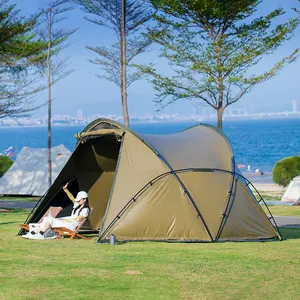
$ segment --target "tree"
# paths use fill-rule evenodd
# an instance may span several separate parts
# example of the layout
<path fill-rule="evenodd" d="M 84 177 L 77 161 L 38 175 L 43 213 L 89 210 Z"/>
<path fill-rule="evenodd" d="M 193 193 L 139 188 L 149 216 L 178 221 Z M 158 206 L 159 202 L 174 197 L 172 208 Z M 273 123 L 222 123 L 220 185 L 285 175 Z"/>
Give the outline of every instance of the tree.
<path fill-rule="evenodd" d="M 299 175 L 300 175 L 300 156 L 295 156 L 291 157 L 288 157 L 281 160 L 276 163 L 274 168 L 273 171 L 273 181 L 278 184 L 283 186 L 287 186 L 293 178 Z"/>
<path fill-rule="evenodd" d="M 17 117 L 28 116 L 32 111 L 37 109 L 40 106 L 33 106 L 34 98 L 34 94 L 43 88 L 36 84 L 40 78 L 37 69 L 41 62 L 46 45 L 43 41 L 37 39 L 33 31 L 37 23 L 37 16 L 35 15 L 28 18 L 20 17 L 15 5 L 9 5 L 7 0 L 0 0 L 0 118 L 11 117 Z"/>
<path fill-rule="evenodd" d="M 10 168 L 13 163 L 13 160 L 11 159 L 7 156 L 5 156 L 1 155 L 0 158 L 0 177 Z"/>
<path fill-rule="evenodd" d="M 222 115 L 226 107 L 236 102 L 256 85 L 272 78 L 285 66 L 294 61 L 299 51 L 299 48 L 280 60 L 268 70 L 260 74 L 255 74 L 255 68 L 262 58 L 275 52 L 282 44 L 290 39 L 299 22 L 299 18 L 293 18 L 284 23 L 278 23 L 276 19 L 286 13 L 281 9 L 277 9 L 264 16 L 256 17 L 257 9 L 262 0 L 212 0 L 208 1 L 198 0 L 150 0 L 159 13 L 155 16 L 160 28 L 149 32 L 150 38 L 162 46 L 161 56 L 167 60 L 173 69 L 173 75 L 162 75 L 152 66 L 139 68 L 145 73 L 151 75 L 150 79 L 157 93 L 155 103 L 162 108 L 180 99 L 196 100 L 216 110 L 218 127 L 222 130 Z"/>
<path fill-rule="evenodd" d="M 117 42 L 110 47 L 102 46 L 92 47 L 94 46 L 87 46 L 88 49 L 96 53 L 98 57 L 90 61 L 95 64 L 100 66 L 106 75 L 98 75 L 98 77 L 105 79 L 114 83 L 121 89 L 122 109 L 125 125 L 129 127 L 129 119 L 127 99 L 127 88 L 135 81 L 139 79 L 144 75 L 139 71 L 133 71 L 129 72 L 130 65 L 133 59 L 138 55 L 146 51 L 151 42 L 148 38 L 140 34 L 144 24 L 150 20 L 152 16 L 152 10 L 148 8 L 146 0 L 74 0 L 81 5 L 84 11 L 94 16 L 96 18 L 90 18 L 86 17 L 87 20 L 97 25 L 105 27 L 113 31 L 117 38 Z"/>
<path fill-rule="evenodd" d="M 58 55 L 62 49 L 66 46 L 65 43 L 68 39 L 77 29 L 59 29 L 55 28 L 56 24 L 64 20 L 67 17 L 62 17 L 60 16 L 70 11 L 74 8 L 65 5 L 71 1 L 69 0 L 57 0 L 49 2 L 51 3 L 45 9 L 41 9 L 41 13 L 44 18 L 45 27 L 39 30 L 39 35 L 47 44 L 46 58 L 44 63 L 41 67 L 42 71 L 46 70 L 47 76 L 48 102 L 48 183 L 50 188 L 52 181 L 52 173 L 51 150 L 52 143 L 51 140 L 51 127 L 52 105 L 52 86 L 58 81 L 69 75 L 74 70 L 67 69 L 66 58 L 61 62 L 58 58 L 54 62 L 54 57 Z"/>

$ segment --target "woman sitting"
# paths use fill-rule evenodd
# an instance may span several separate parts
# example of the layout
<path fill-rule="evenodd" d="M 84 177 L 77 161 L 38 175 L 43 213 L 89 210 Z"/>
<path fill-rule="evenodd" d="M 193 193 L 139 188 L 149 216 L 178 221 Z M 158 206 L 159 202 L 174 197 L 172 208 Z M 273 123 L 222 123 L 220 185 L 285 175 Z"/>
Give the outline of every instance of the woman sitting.
<path fill-rule="evenodd" d="M 40 239 L 44 238 L 43 235 L 46 230 L 51 227 L 64 227 L 74 231 L 82 219 L 88 217 L 90 211 L 88 205 L 88 194 L 84 191 L 80 191 L 75 198 L 67 188 L 68 182 L 63 188 L 63 189 L 73 203 L 73 208 L 71 216 L 58 218 L 50 217 L 45 217 L 41 223 L 35 223 L 29 224 L 29 233 L 22 237 Z"/>

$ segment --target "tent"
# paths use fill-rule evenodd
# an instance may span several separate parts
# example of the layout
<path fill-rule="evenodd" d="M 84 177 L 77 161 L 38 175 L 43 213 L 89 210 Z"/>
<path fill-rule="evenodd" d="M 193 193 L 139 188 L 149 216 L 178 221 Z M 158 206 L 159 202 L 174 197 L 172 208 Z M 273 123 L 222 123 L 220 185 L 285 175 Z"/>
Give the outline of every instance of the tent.
<path fill-rule="evenodd" d="M 281 201 L 286 202 L 297 202 L 300 198 L 300 176 L 296 176 L 298 177 L 293 178 L 289 184 L 286 190 L 281 199 Z"/>
<path fill-rule="evenodd" d="M 131 241 L 151 240 L 160 241 L 205 242 L 251 240 L 281 238 L 273 218 L 268 218 L 250 190 L 248 183 L 237 169 L 231 147 L 226 137 L 213 126 L 201 124 L 175 134 L 165 135 L 151 135 L 137 134 L 119 123 L 106 119 L 98 119 L 91 123 L 80 133 L 76 135 L 78 142 L 72 155 L 47 193 L 41 200 L 39 205 L 28 218 L 26 222 L 37 222 L 50 205 L 64 207 L 60 216 L 70 213 L 72 205 L 61 188 L 67 181 L 71 192 L 75 194 L 81 189 L 89 192 L 89 206 L 95 208 L 89 222 L 92 228 L 99 231 L 99 242 L 107 241 L 113 233 L 118 240 Z"/>
<path fill-rule="evenodd" d="M 23 147 L 14 163 L 0 179 L 0 194 L 7 195 L 22 195 L 43 196 L 48 188 L 48 148 L 37 148 Z M 51 148 L 52 170 L 52 181 L 54 181 L 69 158 L 72 152 L 62 145 Z"/>

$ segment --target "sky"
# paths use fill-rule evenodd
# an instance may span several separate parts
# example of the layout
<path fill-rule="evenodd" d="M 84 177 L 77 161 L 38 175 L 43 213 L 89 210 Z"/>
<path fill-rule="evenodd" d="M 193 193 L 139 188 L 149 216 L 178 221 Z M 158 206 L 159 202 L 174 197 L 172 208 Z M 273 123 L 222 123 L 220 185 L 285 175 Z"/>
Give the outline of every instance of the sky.
<path fill-rule="evenodd" d="M 70 38 L 71 45 L 63 50 L 60 55 L 60 60 L 69 57 L 69 65 L 75 71 L 52 87 L 53 98 L 52 113 L 76 115 L 78 110 L 82 111 L 84 115 L 101 114 L 109 114 L 122 115 L 120 89 L 114 84 L 103 79 L 99 79 L 95 74 L 101 73 L 99 67 L 87 61 L 96 57 L 90 50 L 86 49 L 85 45 L 96 46 L 106 46 L 115 43 L 113 34 L 107 29 L 91 23 L 84 19 L 85 14 L 78 6 L 74 5 L 75 9 L 67 14 L 68 18 L 60 25 L 69 28 L 80 28 Z M 242 108 L 254 112 L 279 111 L 292 110 L 292 99 L 297 101 L 300 108 L 300 56 L 297 61 L 283 69 L 276 77 L 255 87 L 231 108 Z M 150 82 L 144 79 L 132 84 L 128 89 L 128 107 L 130 116 L 142 116 L 148 114 L 156 114 L 157 108 L 154 103 L 155 93 Z M 300 47 L 300 26 L 291 40 L 287 42 L 272 55 L 264 58 L 256 69 L 256 73 L 262 73 L 283 57 L 289 55 L 295 48 Z M 287 11 L 285 18 L 295 16 L 291 8 L 300 7 L 300 3 L 296 0 L 264 0 L 260 6 L 258 13 L 263 14 L 280 7 Z M 47 0 L 11 0 L 20 10 L 21 15 L 29 16 L 47 4 Z M 165 108 L 159 112 L 168 114 L 175 113 L 190 115 L 196 110 L 188 100 L 182 100 Z M 138 57 L 138 62 L 160 64 L 159 52 L 154 48 Z M 35 96 L 36 102 L 40 104 L 47 101 L 47 92 L 43 91 Z M 47 108 L 43 107 L 34 113 L 32 117 L 40 117 L 47 114 Z"/>

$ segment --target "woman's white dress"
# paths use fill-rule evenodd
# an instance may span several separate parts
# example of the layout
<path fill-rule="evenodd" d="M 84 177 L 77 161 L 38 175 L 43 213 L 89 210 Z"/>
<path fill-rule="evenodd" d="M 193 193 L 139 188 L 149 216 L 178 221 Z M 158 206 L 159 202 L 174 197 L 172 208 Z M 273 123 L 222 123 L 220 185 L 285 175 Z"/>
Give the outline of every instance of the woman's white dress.
<path fill-rule="evenodd" d="M 43 222 L 41 223 L 39 224 L 41 228 L 43 225 L 42 223 L 44 223 L 48 222 L 51 226 L 52 228 L 55 227 L 64 227 L 73 230 L 77 227 L 80 221 L 76 217 L 81 216 L 85 218 L 88 217 L 89 213 L 89 208 L 85 207 L 81 211 L 79 207 L 76 211 L 76 209 L 79 205 L 76 201 L 73 206 L 73 208 L 71 216 L 59 218 L 49 217 L 44 217 Z M 36 226 L 38 224 L 34 223 L 36 224 L 29 224 L 30 230 L 32 230 L 30 225 L 34 225 Z"/>

